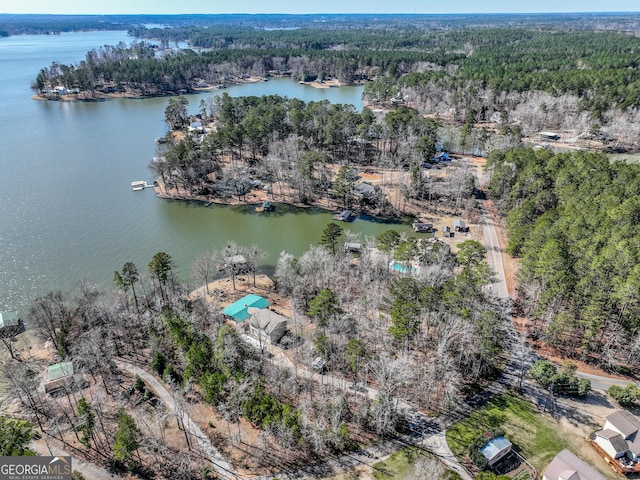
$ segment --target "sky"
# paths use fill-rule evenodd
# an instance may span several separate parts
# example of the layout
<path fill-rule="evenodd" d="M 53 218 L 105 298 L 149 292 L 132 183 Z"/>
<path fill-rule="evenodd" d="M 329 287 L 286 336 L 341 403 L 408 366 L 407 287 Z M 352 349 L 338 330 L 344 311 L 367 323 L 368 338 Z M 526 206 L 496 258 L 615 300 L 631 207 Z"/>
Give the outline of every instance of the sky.
<path fill-rule="evenodd" d="M 294 14 L 317 13 L 499 13 L 612 12 L 640 12 L 640 0 L 431 0 L 277 0 L 189 0 L 185 1 L 173 0 L 0 0 L 0 13 L 96 14 L 209 14 L 232 13 L 285 13 Z"/>

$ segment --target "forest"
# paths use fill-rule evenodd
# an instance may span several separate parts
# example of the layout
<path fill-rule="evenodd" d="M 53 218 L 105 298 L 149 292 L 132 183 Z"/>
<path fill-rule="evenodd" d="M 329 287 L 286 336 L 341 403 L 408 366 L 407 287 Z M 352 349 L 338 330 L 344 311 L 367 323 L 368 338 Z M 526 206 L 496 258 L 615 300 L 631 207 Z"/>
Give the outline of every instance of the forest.
<path fill-rule="evenodd" d="M 638 255 L 640 251 L 640 201 L 638 197 L 640 165 L 621 162 L 611 162 L 605 155 L 583 152 L 555 154 L 547 150 L 515 149 L 504 152 L 494 152 L 488 157 L 486 167 L 491 176 L 489 192 L 506 216 L 509 253 L 521 259 L 518 283 L 519 306 L 524 314 L 532 319 L 531 333 L 564 354 L 596 363 L 606 368 L 622 371 L 640 361 L 640 271 Z"/>
<path fill-rule="evenodd" d="M 205 252 L 193 261 L 191 288 L 177 280 L 177 267 L 168 253 L 157 252 L 144 270 L 129 262 L 114 272 L 114 295 L 99 285 L 83 283 L 73 292 L 51 292 L 34 300 L 27 319 L 39 338 L 48 343 L 50 358 L 32 354 L 27 344 L 6 342 L 11 358 L 3 364 L 3 384 L 48 442 L 56 439 L 73 452 L 116 473 L 132 472 L 143 478 L 211 478 L 212 470 L 202 470 L 202 443 L 189 417 L 195 418 L 225 456 L 244 451 L 236 467 L 256 472 L 277 472 L 407 431 L 406 404 L 435 412 L 455 406 L 464 396 L 496 374 L 500 366 L 504 323 L 508 320 L 502 306 L 486 296 L 484 288 L 493 276 L 485 261 L 486 249 L 473 239 L 462 243 L 455 256 L 445 243 L 403 237 L 392 229 L 366 242 L 354 269 L 354 255 L 342 247 L 350 237 L 339 225 L 329 224 L 319 241 L 298 259 L 283 251 L 276 266 L 275 284 L 266 295 L 291 299 L 292 317 L 278 347 L 290 353 L 295 365 L 292 369 L 277 363 L 270 350 L 260 350 L 244 339 L 243 328 L 223 318 L 218 296 L 207 285 L 222 275 L 234 278 L 234 288 L 240 276 L 254 277 L 260 271 L 260 249 L 229 243 L 220 250 Z M 57 387 L 57 393 L 42 394 L 40 372 L 55 361 L 71 362 L 75 374 Z M 315 357 L 325 358 L 329 375 L 342 379 L 338 383 L 316 380 L 305 373 Z M 389 268 L 390 259 L 405 263 L 410 258 L 421 270 L 408 276 Z M 376 389 L 372 398 L 348 387 L 358 382 Z M 246 270 L 238 273 L 230 260 L 241 254 L 247 259 Z M 155 380 L 142 376 L 138 366 L 155 373 Z M 165 404 L 167 395 L 176 406 L 174 412 Z M 204 286 L 195 294 L 188 294 L 194 284 Z M 217 264 L 232 265 L 220 271 Z"/>
<path fill-rule="evenodd" d="M 200 101 L 198 119 L 208 127 L 206 135 L 186 131 L 189 123 L 186 98 L 170 99 L 165 110 L 165 120 L 172 129 L 158 149 L 158 156 L 150 163 L 150 168 L 161 183 L 161 192 L 174 191 L 180 197 L 205 196 L 223 199 L 236 196 L 243 201 L 256 179 L 271 189 L 271 193 L 287 203 L 312 204 L 323 199 L 341 208 L 361 208 L 388 215 L 401 209 L 380 191 L 375 195 L 365 199 L 355 194 L 357 170 L 371 166 L 411 171 L 411 181 L 404 186 L 403 199 L 428 199 L 432 202 L 448 201 L 451 205 L 464 206 L 474 192 L 473 175 L 466 169 L 452 167 L 446 184 L 437 179 L 427 179 L 424 165 L 430 166 L 436 149 L 436 138 L 446 133 L 436 121 L 418 115 L 414 109 L 400 107 L 379 118 L 366 107 L 358 114 L 351 105 L 335 105 L 325 101 L 309 103 L 276 95 L 234 98 L 226 94 Z"/>
<path fill-rule="evenodd" d="M 129 31 L 141 40 L 130 45 L 107 46 L 88 52 L 84 61 L 68 65 L 55 63 L 41 69 L 31 87 L 44 98 L 59 98 L 55 87 L 62 86 L 80 99 L 89 99 L 108 93 L 119 93 L 138 96 L 173 95 L 245 81 L 250 77 L 264 79 L 274 76 L 287 76 L 299 81 L 336 79 L 342 84 L 365 83 L 365 101 L 378 109 L 405 104 L 451 123 L 476 128 L 511 131 L 528 137 L 542 130 L 562 130 L 611 150 L 637 150 L 640 84 L 637 67 L 640 61 L 640 40 L 634 35 L 632 26 L 617 30 L 600 27 L 567 28 L 550 19 L 543 28 L 538 23 L 514 25 L 510 22 L 449 28 L 428 27 L 416 20 L 420 26 L 392 21 L 384 25 L 373 19 L 371 25 L 356 23 L 347 29 L 339 20 L 319 28 L 311 22 L 299 27 L 270 28 L 231 22 L 202 27 L 192 25 L 150 29 L 140 26 Z M 188 42 L 190 49 L 170 50 L 171 42 Z"/>

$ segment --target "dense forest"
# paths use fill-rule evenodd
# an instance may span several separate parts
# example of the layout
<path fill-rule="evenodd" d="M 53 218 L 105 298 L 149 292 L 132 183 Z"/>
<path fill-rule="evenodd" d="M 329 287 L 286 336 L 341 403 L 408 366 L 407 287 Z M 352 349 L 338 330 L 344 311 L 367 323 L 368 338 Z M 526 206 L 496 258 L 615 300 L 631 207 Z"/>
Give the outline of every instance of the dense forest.
<path fill-rule="evenodd" d="M 609 161 L 605 155 L 581 152 L 557 154 L 544 150 L 517 149 L 504 152 L 494 152 L 488 158 L 487 169 L 491 176 L 490 193 L 506 214 L 510 253 L 522 259 L 519 275 L 519 301 L 524 313 L 533 319 L 532 333 L 566 354 L 594 360 L 606 367 L 623 369 L 640 361 L 640 269 L 638 256 L 640 252 L 640 174 L 640 166 Z"/>
<path fill-rule="evenodd" d="M 473 174 L 462 165 L 449 165 L 447 178 L 430 178 L 427 172 L 438 147 L 447 148 L 460 138 L 451 135 L 447 127 L 406 107 L 398 107 L 382 116 L 366 108 L 357 113 L 351 105 L 332 104 L 327 101 L 309 102 L 274 95 L 258 97 L 252 96 L 235 98 L 225 93 L 201 101 L 196 119 L 206 126 L 206 134 L 189 130 L 191 117 L 186 113 L 188 103 L 185 97 L 171 98 L 165 111 L 165 120 L 172 130 L 164 138 L 150 167 L 160 184 L 160 193 L 173 197 L 194 197 L 244 200 L 257 181 L 270 189 L 271 198 L 289 203 L 312 204 L 324 201 L 325 208 L 347 208 L 385 215 L 402 212 L 400 202 L 423 200 L 435 205 L 465 208 L 472 199 L 475 184 Z M 398 176 L 407 169 L 411 172 L 396 203 L 385 195 L 381 188 L 375 188 L 375 194 L 365 197 L 356 192 L 357 171 L 369 167 L 392 169 Z"/>
<path fill-rule="evenodd" d="M 263 28 L 237 23 L 150 29 L 141 26 L 130 29 L 134 36 L 148 40 L 129 45 L 108 46 L 88 52 L 86 59 L 75 65 L 53 64 L 40 70 L 32 88 L 42 96 L 58 98 L 60 85 L 80 98 L 89 98 L 106 93 L 123 93 L 142 96 L 169 95 L 244 81 L 250 77 L 266 79 L 273 75 L 288 76 L 296 80 L 318 80 L 335 79 L 344 84 L 365 82 L 365 100 L 376 107 L 407 105 L 470 129 L 479 124 L 530 136 L 542 130 L 566 130 L 575 139 L 591 141 L 613 150 L 637 149 L 640 108 L 640 40 L 629 31 L 562 28 L 552 21 L 544 27 L 491 25 L 443 29 L 393 23 L 384 26 L 373 20 L 371 25 L 354 24 L 348 30 L 337 21 L 321 28 L 312 24 L 301 27 Z M 187 42 L 197 50 L 168 50 L 172 43 Z"/>

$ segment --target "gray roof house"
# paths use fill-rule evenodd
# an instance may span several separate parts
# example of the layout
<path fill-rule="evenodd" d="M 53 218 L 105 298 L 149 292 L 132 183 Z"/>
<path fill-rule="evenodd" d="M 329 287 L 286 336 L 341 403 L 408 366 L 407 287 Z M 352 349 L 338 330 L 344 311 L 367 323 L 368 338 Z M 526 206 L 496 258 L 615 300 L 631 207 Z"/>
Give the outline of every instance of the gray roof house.
<path fill-rule="evenodd" d="M 374 186 L 368 183 L 363 182 L 354 186 L 354 190 L 353 191 L 355 195 L 367 199 L 374 197 L 376 191 Z"/>
<path fill-rule="evenodd" d="M 250 307 L 247 309 L 250 316 L 248 324 L 250 333 L 262 341 L 273 344 L 278 342 L 285 334 L 287 323 L 287 318 L 268 309 L 261 309 Z"/>
<path fill-rule="evenodd" d="M 606 480 L 604 476 L 573 454 L 570 450 L 564 449 L 556 455 L 547 467 L 543 475 L 543 480 Z"/>
<path fill-rule="evenodd" d="M 611 458 L 616 459 L 624 457 L 633 462 L 640 462 L 640 420 L 628 411 L 624 410 L 618 410 L 606 417 L 604 427 L 602 430 L 595 432 L 594 442 L 603 449 Z"/>

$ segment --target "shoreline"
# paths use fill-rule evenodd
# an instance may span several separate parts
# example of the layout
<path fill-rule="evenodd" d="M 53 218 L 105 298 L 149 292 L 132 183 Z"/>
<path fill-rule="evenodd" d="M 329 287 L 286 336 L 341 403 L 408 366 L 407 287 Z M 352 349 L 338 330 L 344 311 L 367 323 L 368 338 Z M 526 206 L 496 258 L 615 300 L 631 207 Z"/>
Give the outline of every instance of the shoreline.
<path fill-rule="evenodd" d="M 136 99 L 157 98 L 196 94 L 226 89 L 226 85 L 222 87 L 213 85 L 205 87 L 194 87 L 190 92 L 177 92 L 142 95 L 129 92 L 109 93 L 99 92 L 93 95 L 87 95 L 87 92 L 81 92 L 77 94 L 69 94 L 49 96 L 47 94 L 37 93 L 29 97 L 33 100 L 43 101 L 86 102 L 98 102 L 121 98 Z M 320 89 L 335 88 L 358 85 L 360 83 L 344 84 L 334 79 L 318 83 L 316 80 L 308 82 L 300 81 L 297 83 Z M 237 80 L 228 84 L 230 86 L 250 83 L 267 82 L 270 78 L 283 79 L 287 78 L 294 82 L 296 81 L 289 76 L 279 75 L 274 75 L 271 77 L 252 77 Z"/>
<path fill-rule="evenodd" d="M 244 201 L 233 198 L 225 200 L 218 198 L 212 198 L 199 195 L 183 195 L 175 193 L 162 192 L 159 185 L 154 185 L 154 192 L 157 198 L 164 200 L 168 200 L 186 202 L 196 202 L 207 208 L 213 205 L 222 206 L 239 207 L 260 206 L 265 200 L 277 205 L 282 205 L 293 208 L 304 209 L 316 209 L 324 211 L 328 213 L 340 213 L 345 208 L 330 206 L 327 200 L 308 203 L 296 202 L 285 199 L 268 198 L 268 194 L 258 190 L 254 190 L 247 194 L 248 200 Z M 367 216 L 379 219 L 396 219 L 409 218 L 415 221 L 419 220 L 417 215 L 410 213 L 403 214 L 396 212 L 390 215 L 383 215 L 365 210 L 354 210 L 356 217 L 361 216 Z"/>

